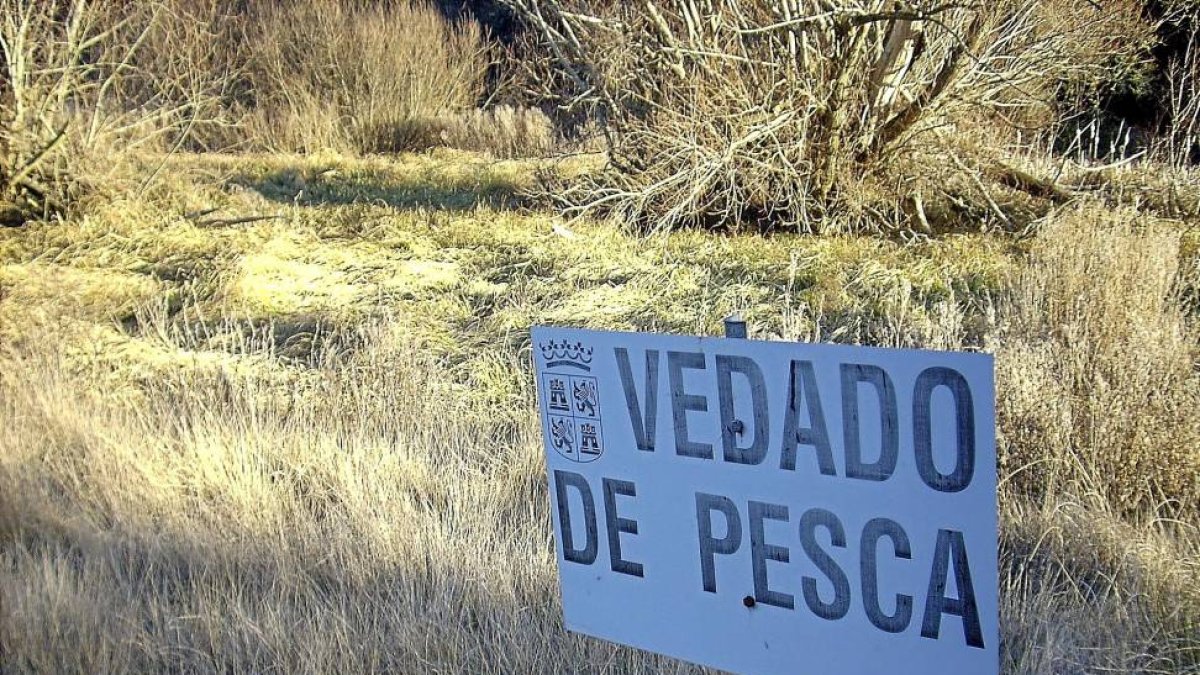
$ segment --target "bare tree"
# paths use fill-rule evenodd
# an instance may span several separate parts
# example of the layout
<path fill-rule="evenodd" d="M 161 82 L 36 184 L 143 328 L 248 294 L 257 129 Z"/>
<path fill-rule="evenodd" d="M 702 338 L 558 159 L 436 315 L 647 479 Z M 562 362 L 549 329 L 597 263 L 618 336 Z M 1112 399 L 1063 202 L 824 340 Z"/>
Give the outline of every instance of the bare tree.
<path fill-rule="evenodd" d="M 556 89 L 544 93 L 565 108 L 593 108 L 607 139 L 611 170 L 565 189 L 560 195 L 568 213 L 614 210 L 650 228 L 699 223 L 762 220 L 810 229 L 831 225 L 847 202 L 848 187 L 896 171 L 914 148 L 943 137 L 963 123 L 1029 128 L 1053 119 L 1056 91 L 1066 81 L 1103 77 L 1144 43 L 1149 32 L 1131 1 L 1112 0 L 1084 5 L 1052 0 L 675 0 L 622 3 L 573 0 L 507 0 L 541 39 Z M 939 170 L 961 165 L 979 174 L 979 161 L 956 158 L 937 161 Z"/>
<path fill-rule="evenodd" d="M 163 25 L 167 9 L 159 2 L 116 3 L 99 0 L 0 0 L 0 202 L 6 202 L 6 219 L 42 218 L 64 214 L 79 197 L 119 178 L 130 178 L 123 160 L 139 148 L 173 146 L 204 116 L 213 102 L 210 83 L 193 77 L 194 69 L 169 67 L 160 61 L 153 72 L 143 68 L 138 58 L 141 50 Z"/>

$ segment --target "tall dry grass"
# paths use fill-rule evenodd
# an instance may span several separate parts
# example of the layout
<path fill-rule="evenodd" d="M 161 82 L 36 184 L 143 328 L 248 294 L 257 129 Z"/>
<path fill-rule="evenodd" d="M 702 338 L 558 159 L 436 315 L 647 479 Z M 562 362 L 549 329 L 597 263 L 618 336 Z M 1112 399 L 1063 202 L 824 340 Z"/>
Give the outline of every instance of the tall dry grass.
<path fill-rule="evenodd" d="M 248 84 L 254 100 L 245 122 L 250 142 L 273 150 L 304 151 L 331 148 L 362 152 L 406 150 L 427 143 L 425 120 L 473 108 L 481 101 L 491 56 L 480 27 L 470 20 L 451 24 L 431 4 L 412 0 L 387 0 L 383 2 L 300 1 L 251 3 L 248 21 Z"/>
<path fill-rule="evenodd" d="M 499 106 L 481 111 L 488 75 L 500 53 L 478 23 L 467 16 L 449 21 L 434 3 L 424 0 L 389 0 L 382 2 L 331 0 L 277 2 L 270 0 L 163 0 L 171 9 L 150 35 L 137 63 L 149 71 L 159 71 L 164 56 L 187 54 L 188 72 L 221 81 L 221 117 L 193 131 L 191 147 L 201 150 L 239 149 L 257 151 L 308 152 L 331 150 L 352 154 L 423 150 L 445 146 L 509 157 L 547 155 L 558 142 L 553 123 L 538 109 Z"/>
<path fill-rule="evenodd" d="M 514 158 L 521 157 L 547 157 L 554 153 L 560 145 L 557 131 L 552 120 L 539 109 L 501 105 L 487 110 L 475 109 L 445 119 L 445 125 L 437 139 L 442 144 L 461 149 L 489 153 L 498 157 Z"/>
<path fill-rule="evenodd" d="M 1194 413 L 1200 403 L 1200 375 L 1195 371 L 1199 346 L 1194 313 L 1196 257 L 1182 254 L 1180 228 L 1127 210 L 1093 207 L 1077 208 L 1051 217 L 1032 244 L 1028 263 L 1015 280 L 989 344 L 997 353 L 998 435 L 1001 477 L 1002 563 L 1013 577 L 1001 600 L 1008 609 L 1012 672 L 1200 672 L 1200 522 L 1200 423 Z"/>
<path fill-rule="evenodd" d="M 442 384 L 442 366 L 384 332 L 367 338 L 368 348 L 345 360 L 329 355 L 317 370 L 281 389 L 226 372 L 154 382 L 138 402 L 112 400 L 100 385 L 105 373 L 70 373 L 52 349 L 4 356 L 0 376 L 0 598 L 0 659 L 6 672 L 566 672 L 601 664 L 631 672 L 680 672 L 681 666 L 566 634 L 561 628 L 540 445 L 531 402 L 525 399 L 508 419 L 489 414 Z M 248 338 L 246 350 L 261 353 L 265 343 Z"/>
<path fill-rule="evenodd" d="M 1180 514 L 1194 520 L 1200 512 L 1200 418 L 1191 413 L 1200 405 L 1200 375 L 1196 371 L 1198 337 L 1185 294 L 1198 280 L 1194 258 L 1181 268 L 1180 230 L 1126 210 L 1087 209 L 1053 219 L 1033 245 L 1030 266 L 1022 272 L 1002 340 L 1005 352 L 997 370 L 1008 395 L 999 399 L 1005 455 L 1015 489 L 1040 500 L 1068 492 L 1124 515 L 1153 517 Z"/>

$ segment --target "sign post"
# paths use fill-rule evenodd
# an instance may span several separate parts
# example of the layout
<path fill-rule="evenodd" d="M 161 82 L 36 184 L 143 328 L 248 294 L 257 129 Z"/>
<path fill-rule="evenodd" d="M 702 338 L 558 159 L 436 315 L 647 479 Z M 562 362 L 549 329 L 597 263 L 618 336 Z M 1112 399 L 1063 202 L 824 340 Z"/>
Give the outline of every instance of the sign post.
<path fill-rule="evenodd" d="M 988 355 L 578 330 L 539 326 L 532 333 L 565 620 L 570 630 L 731 671 L 749 673 L 997 673 L 999 666 L 996 483 L 993 364 Z"/>

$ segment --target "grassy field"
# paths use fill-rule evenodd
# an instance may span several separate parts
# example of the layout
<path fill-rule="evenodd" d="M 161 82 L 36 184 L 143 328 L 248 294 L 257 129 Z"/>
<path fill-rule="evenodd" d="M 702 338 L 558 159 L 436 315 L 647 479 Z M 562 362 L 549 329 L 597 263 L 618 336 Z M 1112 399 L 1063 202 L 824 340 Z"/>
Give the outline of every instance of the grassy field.
<path fill-rule="evenodd" d="M 1184 225 L 1118 209 L 1064 206 L 1027 239 L 983 232 L 904 241 L 880 237 L 719 234 L 685 231 L 640 238 L 606 222 L 564 223 L 518 196 L 541 164 L 441 151 L 395 158 L 181 155 L 169 160 L 166 186 L 113 201 L 79 219 L 0 232 L 0 672 L 693 672 L 690 666 L 568 634 L 562 628 L 527 332 L 536 323 L 717 335 L 724 315 L 741 310 L 757 338 L 981 349 L 996 353 L 1000 423 L 1003 669 L 1010 673 L 1200 672 L 1200 430 L 1194 302 L 1196 246 Z M 588 171 L 586 157 L 558 170 Z"/>

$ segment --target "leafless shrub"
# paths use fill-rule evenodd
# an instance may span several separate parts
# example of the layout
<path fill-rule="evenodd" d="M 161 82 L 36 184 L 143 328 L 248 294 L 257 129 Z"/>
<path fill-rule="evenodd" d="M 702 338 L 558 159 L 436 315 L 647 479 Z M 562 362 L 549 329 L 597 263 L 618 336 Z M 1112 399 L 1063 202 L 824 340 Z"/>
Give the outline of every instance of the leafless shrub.
<path fill-rule="evenodd" d="M 208 84 L 165 63 L 157 73 L 144 72 L 136 63 L 138 52 L 166 15 L 163 6 L 157 2 L 113 3 L 85 0 L 0 0 L 0 202 L 7 203 L 6 220 L 63 215 L 83 197 L 132 178 L 127 160 L 131 152 L 183 136 L 207 112 Z M 141 177 L 143 187 L 150 178 Z"/>
<path fill-rule="evenodd" d="M 1195 163 L 1200 149 L 1200 47 L 1200 6 L 1179 2 L 1180 7 L 1168 16 L 1167 21 L 1175 23 L 1184 33 L 1182 50 L 1168 62 L 1164 75 L 1166 86 L 1166 102 L 1163 112 L 1170 122 L 1158 139 L 1157 155 L 1176 167 L 1183 167 Z"/>
<path fill-rule="evenodd" d="M 253 47 L 249 40 L 249 23 L 244 0 L 158 0 L 164 8 L 132 60 L 138 71 L 154 81 L 165 83 L 165 87 L 148 87 L 142 79 L 134 78 L 125 85 L 125 97 L 142 105 L 153 104 L 154 99 L 183 102 L 203 100 L 208 110 L 189 129 L 185 140 L 188 150 L 223 150 L 246 144 L 240 124 L 253 98 L 248 69 Z"/>
<path fill-rule="evenodd" d="M 593 108 L 606 129 L 612 170 L 569 188 L 563 197 L 567 212 L 615 211 L 649 228 L 713 222 L 764 221 L 812 230 L 837 228 L 854 206 L 858 186 L 888 176 L 898 158 L 965 121 L 1008 127 L 1041 125 L 1054 118 L 1056 96 L 1062 84 L 1106 77 L 1125 63 L 1150 36 L 1134 2 L 1117 0 L 1080 6 L 1051 0 L 955 1 L 940 4 L 860 0 L 820 3 L 801 1 L 727 0 L 709 3 L 681 0 L 661 4 L 509 0 L 540 37 L 559 79 L 545 79 L 558 90 L 545 92 L 565 108 Z"/>

